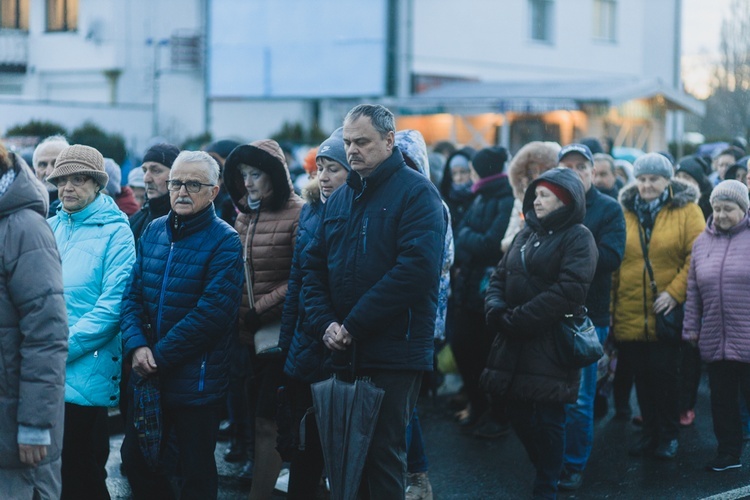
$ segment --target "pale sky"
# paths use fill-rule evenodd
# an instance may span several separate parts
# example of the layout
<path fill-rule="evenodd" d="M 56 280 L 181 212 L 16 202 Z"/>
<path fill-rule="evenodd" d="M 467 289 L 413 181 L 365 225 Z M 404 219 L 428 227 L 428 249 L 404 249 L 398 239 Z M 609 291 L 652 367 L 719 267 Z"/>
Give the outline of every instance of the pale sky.
<path fill-rule="evenodd" d="M 683 0 L 682 49 L 682 72 L 686 90 L 703 99 L 708 95 L 713 66 L 718 62 L 721 24 L 722 20 L 729 12 L 729 6 L 732 0 Z"/>

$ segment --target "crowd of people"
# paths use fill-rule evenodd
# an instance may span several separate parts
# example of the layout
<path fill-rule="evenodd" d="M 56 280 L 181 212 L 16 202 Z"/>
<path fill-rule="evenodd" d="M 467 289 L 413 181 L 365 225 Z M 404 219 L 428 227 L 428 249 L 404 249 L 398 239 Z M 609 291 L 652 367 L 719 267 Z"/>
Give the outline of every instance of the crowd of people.
<path fill-rule="evenodd" d="M 750 243 L 748 159 L 738 143 L 709 158 L 693 155 L 676 161 L 667 153 L 647 153 L 631 163 L 613 158 L 596 138 L 570 144 L 530 141 L 513 154 L 505 147 L 459 148 L 445 141 L 428 148 L 418 130 L 396 130 L 394 115 L 381 105 L 360 104 L 348 112 L 341 126 L 305 157 L 303 178 L 292 179 L 288 157 L 277 142 L 268 138 L 243 145 L 226 139 L 206 145 L 202 151 L 182 151 L 172 144 L 154 144 L 124 182 L 118 165 L 92 148 L 55 136 L 44 139 L 33 153 L 32 166 L 0 144 L 0 311 L 3 424 L 0 433 L 0 497 L 109 499 L 105 467 L 109 454 L 108 409 L 119 406 L 125 427 L 121 466 L 135 498 L 217 498 L 216 442 L 230 440 L 224 460 L 242 464 L 238 479 L 250 485 L 250 499 L 270 499 L 284 462 L 289 464 L 287 499 L 310 499 L 324 484 L 326 459 L 318 418 L 336 408 L 312 410 L 314 385 L 331 377 L 367 381 L 384 392 L 364 460 L 360 498 L 432 499 L 428 455 L 415 406 L 422 386 L 434 387 L 438 351 L 453 357 L 464 387 L 448 401 L 460 429 L 481 439 L 494 439 L 515 431 L 535 469 L 533 498 L 555 498 L 558 491 L 581 489 L 594 438 L 595 404 L 603 371 L 597 362 L 580 369 L 568 365 L 557 348 L 565 319 L 588 317 L 607 354 L 604 367 L 613 370 L 614 419 L 632 419 L 642 427 L 628 454 L 671 461 L 678 455 L 680 427 L 692 424 L 702 365 L 707 367 L 717 454 L 705 466 L 715 473 L 739 467 L 750 403 L 750 323 L 745 322 L 741 288 L 750 277 L 741 257 Z M 637 413 L 630 406 L 632 385 L 636 386 Z"/>

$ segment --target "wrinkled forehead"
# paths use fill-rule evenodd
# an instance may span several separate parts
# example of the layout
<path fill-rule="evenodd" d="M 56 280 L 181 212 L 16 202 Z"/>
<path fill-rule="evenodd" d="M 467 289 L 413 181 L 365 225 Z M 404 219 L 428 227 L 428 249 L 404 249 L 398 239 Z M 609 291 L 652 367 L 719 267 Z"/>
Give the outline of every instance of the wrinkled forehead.
<path fill-rule="evenodd" d="M 39 146 L 36 151 L 34 157 L 37 162 L 42 161 L 46 161 L 48 162 L 57 158 L 62 151 L 67 146 L 63 143 L 46 143 Z"/>

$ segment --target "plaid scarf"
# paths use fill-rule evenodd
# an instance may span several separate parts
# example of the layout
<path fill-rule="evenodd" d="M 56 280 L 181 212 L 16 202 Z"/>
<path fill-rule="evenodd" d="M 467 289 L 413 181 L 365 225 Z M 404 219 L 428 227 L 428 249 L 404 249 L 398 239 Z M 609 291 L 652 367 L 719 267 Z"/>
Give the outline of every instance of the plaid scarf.
<path fill-rule="evenodd" d="M 16 176 L 14 168 L 10 168 L 5 174 L 0 177 L 0 197 L 6 193 L 10 186 L 14 181 Z"/>
<path fill-rule="evenodd" d="M 644 229 L 647 243 L 649 242 L 656 218 L 659 212 L 666 202 L 669 196 L 669 190 L 667 189 L 657 198 L 649 202 L 643 201 L 639 194 L 636 195 L 635 200 L 635 211 L 641 225 Z"/>

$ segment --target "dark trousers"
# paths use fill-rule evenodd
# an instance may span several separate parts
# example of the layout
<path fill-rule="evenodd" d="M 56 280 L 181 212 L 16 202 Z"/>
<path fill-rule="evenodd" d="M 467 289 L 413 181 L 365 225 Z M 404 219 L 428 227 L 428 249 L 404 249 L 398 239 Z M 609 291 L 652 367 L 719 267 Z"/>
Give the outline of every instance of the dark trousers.
<path fill-rule="evenodd" d="M 363 370 L 362 375 L 370 377 L 374 385 L 385 390 L 385 392 L 367 457 L 360 490 L 362 496 L 373 500 L 382 499 L 403 499 L 405 494 L 407 465 L 406 429 L 417 401 L 423 372 L 415 371 L 377 370 Z"/>
<path fill-rule="evenodd" d="M 700 353 L 697 346 L 694 346 L 687 342 L 682 342 L 682 364 L 681 369 L 682 377 L 680 407 L 680 413 L 694 409 L 697 399 L 697 394 L 700 381 L 701 371 L 701 360 Z"/>
<path fill-rule="evenodd" d="M 565 445 L 565 426 L 566 418 L 565 407 L 564 403 L 509 400 L 507 404 L 507 413 L 513 428 L 526 450 L 528 455 L 536 470 L 536 475 L 533 492 L 534 498 L 556 499 L 557 485 L 562 470 Z"/>
<path fill-rule="evenodd" d="M 464 390 L 468 396 L 473 414 L 477 417 L 486 411 L 489 405 L 485 392 L 479 387 L 479 380 L 486 363 L 492 342 L 492 337 L 487 331 L 484 314 L 480 311 L 457 310 L 455 328 L 451 346 L 463 383 Z"/>
<path fill-rule="evenodd" d="M 107 427 L 107 407 L 82 406 L 70 403 L 65 403 L 65 415 L 62 458 L 62 491 L 61 500 L 77 500 L 83 498 L 94 500 L 110 499 L 106 484 L 106 464 L 109 454 L 109 437 Z"/>
<path fill-rule="evenodd" d="M 305 435 L 304 450 L 298 450 L 294 455 L 290 463 L 289 481 L 287 495 L 287 500 L 306 500 L 312 497 L 317 490 L 324 466 L 324 459 L 314 412 L 304 416 Z M 310 385 L 302 382 L 289 379 L 286 385 L 293 407 L 293 425 L 299 426 L 302 418 L 308 408 L 312 407 L 312 397 Z"/>
<path fill-rule="evenodd" d="M 714 432 L 718 442 L 718 454 L 724 454 L 729 455 L 736 459 L 740 458 L 743 446 L 743 435 L 739 401 L 739 397 L 744 397 L 746 403 L 750 403 L 750 364 L 733 361 L 719 361 L 708 364 L 708 375 L 711 394 L 711 404 Z"/>
<path fill-rule="evenodd" d="M 216 499 L 218 494 L 218 476 L 214 454 L 217 438 L 220 415 L 220 408 L 216 406 L 163 408 L 163 436 L 168 436 L 172 433 L 179 452 L 179 462 L 181 482 L 179 499 Z M 146 499 L 161 500 L 174 498 L 167 474 L 162 470 L 152 470 L 146 463 L 140 450 L 136 434 L 133 424 L 126 426 L 122 452 L 134 500 Z M 128 422 L 133 422 L 131 408 Z"/>
<path fill-rule="evenodd" d="M 622 343 L 616 343 L 618 353 L 615 374 L 612 385 L 613 398 L 616 412 L 625 415 L 631 415 L 630 401 L 632 389 L 634 381 L 634 373 L 631 360 L 626 355 L 620 356 Z"/>
<path fill-rule="evenodd" d="M 626 342 L 621 344 L 618 355 L 626 358 L 633 368 L 635 378 L 636 392 L 643 420 L 643 433 L 659 443 L 667 442 L 678 438 L 679 428 L 681 370 L 681 344 L 676 343 L 656 341 L 654 342 Z"/>

